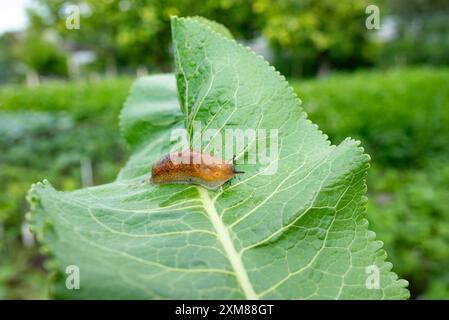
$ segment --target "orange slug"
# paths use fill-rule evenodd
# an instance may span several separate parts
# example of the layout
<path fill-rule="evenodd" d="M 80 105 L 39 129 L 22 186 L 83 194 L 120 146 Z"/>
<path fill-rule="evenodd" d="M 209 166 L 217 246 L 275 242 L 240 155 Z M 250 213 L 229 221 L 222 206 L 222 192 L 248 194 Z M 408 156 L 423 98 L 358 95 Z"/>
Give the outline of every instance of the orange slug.
<path fill-rule="evenodd" d="M 234 160 L 232 164 L 226 163 L 223 159 L 204 153 L 192 150 L 185 150 L 181 152 L 168 154 L 160 159 L 152 168 L 152 173 L 151 182 L 157 184 L 196 184 L 212 190 L 216 189 L 231 179 L 237 174 L 243 172 L 235 170 Z"/>

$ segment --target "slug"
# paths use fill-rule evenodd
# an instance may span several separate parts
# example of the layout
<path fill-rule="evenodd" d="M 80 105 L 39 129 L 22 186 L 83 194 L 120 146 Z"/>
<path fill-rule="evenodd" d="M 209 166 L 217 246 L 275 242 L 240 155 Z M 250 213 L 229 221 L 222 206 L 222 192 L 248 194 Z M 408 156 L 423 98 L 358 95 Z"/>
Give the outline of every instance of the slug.
<path fill-rule="evenodd" d="M 245 172 L 235 170 L 235 161 L 231 164 L 226 163 L 223 159 L 204 153 L 192 150 L 186 150 L 181 152 L 167 154 L 158 161 L 152 168 L 152 173 L 151 182 L 155 184 L 193 184 L 200 185 L 208 189 L 215 190 L 234 177 L 236 174 Z"/>

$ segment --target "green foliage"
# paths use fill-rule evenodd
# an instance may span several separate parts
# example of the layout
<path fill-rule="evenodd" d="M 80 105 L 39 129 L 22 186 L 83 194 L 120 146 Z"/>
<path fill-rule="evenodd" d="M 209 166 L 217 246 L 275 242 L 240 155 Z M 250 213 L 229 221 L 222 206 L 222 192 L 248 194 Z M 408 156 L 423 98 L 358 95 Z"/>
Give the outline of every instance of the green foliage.
<path fill-rule="evenodd" d="M 124 160 L 125 153 L 124 146 L 117 131 L 116 121 L 120 107 L 126 96 L 130 81 L 125 79 L 99 82 L 94 86 L 90 83 L 47 83 L 43 86 L 31 88 L 19 86 L 9 86 L 0 88 L 0 176 L 0 230 L 0 256 L 1 264 L 0 271 L 0 295 L 5 298 L 44 298 L 43 271 L 39 269 L 42 259 L 35 250 L 21 251 L 21 232 L 24 213 L 29 209 L 23 199 L 31 182 L 48 177 L 57 182 L 58 187 L 68 190 L 81 187 L 80 170 L 80 160 L 91 159 L 94 175 L 94 184 L 112 180 L 117 172 L 117 168 Z"/>
<path fill-rule="evenodd" d="M 0 87 L 0 110 L 53 111 L 51 112 L 64 111 L 76 121 L 88 120 L 91 124 L 98 123 L 108 123 L 111 121 L 115 121 L 124 99 L 127 95 L 129 86 L 132 81 L 128 78 L 107 78 L 102 80 L 88 80 L 72 82 L 68 84 L 64 82 L 46 82 L 44 85 L 36 87 L 26 87 L 19 85 L 10 85 Z"/>
<path fill-rule="evenodd" d="M 117 131 L 119 126 L 111 124 L 117 119 L 121 104 L 126 96 L 129 79 L 99 82 L 94 88 L 91 83 L 73 83 L 69 85 L 61 83 L 48 83 L 44 86 L 31 88 L 16 86 L 3 87 L 0 91 L 0 146 L 3 151 L 0 155 L 0 173 L 3 181 L 8 183 L 0 185 L 1 213 L 7 216 L 13 216 L 18 212 L 23 212 L 23 203 L 21 199 L 33 177 L 39 179 L 50 176 L 56 178 L 60 187 L 73 189 L 79 186 L 80 159 L 89 158 L 93 163 L 95 175 L 93 181 L 100 182 L 112 180 L 116 173 L 115 164 L 121 163 L 124 158 L 124 147 Z M 21 219 L 18 215 L 15 219 Z M 61 178 L 66 176 L 67 180 Z"/>
<path fill-rule="evenodd" d="M 385 42 L 382 49 L 376 59 L 379 66 L 390 66 L 424 64 L 433 65 L 449 65 L 449 25 L 447 22 L 449 19 L 449 3 L 444 0 L 430 0 L 426 1 L 416 0 L 393 0 L 387 2 L 388 14 L 390 14 L 395 26 L 395 30 L 393 38 Z"/>
<path fill-rule="evenodd" d="M 26 298 L 39 297 L 44 292 L 33 286 L 27 289 L 32 283 L 32 278 L 40 274 L 41 281 L 35 284 L 42 283 L 43 271 L 37 272 L 33 266 L 38 267 L 42 259 L 34 251 L 28 250 L 29 254 L 20 251 L 20 242 L 24 219 L 23 214 L 28 208 L 23 199 L 31 181 L 45 177 L 51 177 L 56 180 L 58 185 L 64 189 L 74 189 L 80 187 L 80 161 L 85 158 L 90 159 L 93 164 L 95 182 L 110 181 L 116 173 L 115 163 L 121 163 L 123 159 L 123 148 L 115 131 L 111 128 L 86 124 L 78 125 L 73 122 L 69 116 L 52 113 L 32 113 L 28 112 L 14 113 L 2 111 L 0 115 L 0 147 L 2 151 L 0 155 L 0 179 L 2 183 L 0 187 L 0 225 L 4 231 L 0 236 L 0 258 L 5 264 L 5 268 L 11 268 L 4 285 L 11 286 L 4 298 Z M 6 272 L 2 266 L 0 272 Z M 0 280 L 0 288 L 4 281 Z"/>
<path fill-rule="evenodd" d="M 449 114 L 448 93 L 444 86 L 449 80 L 449 69 L 420 68 L 385 72 L 362 72 L 352 75 L 335 75 L 327 79 L 292 82 L 303 101 L 303 106 L 313 121 L 328 134 L 334 143 L 339 143 L 346 135 L 360 139 L 373 158 L 368 180 L 369 198 L 367 212 L 371 227 L 383 241 L 398 274 L 409 281 L 412 297 L 448 299 L 449 258 L 447 252 L 449 211 L 447 204 L 449 179 L 447 174 L 448 156 L 444 141 L 449 141 L 445 117 Z M 45 83 L 38 87 L 9 86 L 0 88 L 0 109 L 17 111 L 20 118 L 27 109 L 46 113 L 45 117 L 57 123 L 63 119 L 70 119 L 71 126 L 65 131 L 57 131 L 61 139 L 68 133 L 66 140 L 80 140 L 79 145 L 105 146 L 93 159 L 96 185 L 113 180 L 126 156 L 118 134 L 117 117 L 132 80 L 123 78 L 91 82 Z M 23 215 L 28 209 L 23 199 L 30 184 L 47 176 L 59 189 L 72 190 L 80 187 L 79 161 L 75 159 L 66 170 L 54 170 L 54 160 L 72 152 L 73 143 L 58 143 L 47 157 L 42 147 L 28 149 L 24 147 L 17 161 L 9 154 L 27 139 L 10 142 L 3 140 L 0 167 L 2 174 L 0 209 L 3 223 L 8 219 L 0 244 L 3 248 L 0 252 L 0 296 L 7 298 L 43 298 L 46 291 L 42 273 L 39 268 L 41 261 L 34 250 L 23 250 L 20 241 L 20 225 Z M 33 134 L 30 130 L 28 136 L 33 141 L 28 146 L 54 139 L 51 134 L 32 139 Z M 422 141 L 419 134 L 427 134 L 425 130 L 430 130 L 430 138 Z M 90 132 L 81 141 L 77 136 L 86 130 Z M 25 118 L 28 123 L 42 118 L 35 116 Z M 415 137 L 417 146 L 422 152 L 414 151 Z M 51 116 L 50 112 L 59 112 L 58 116 Z M 50 123 L 46 132 L 53 132 Z M 98 129 L 105 130 L 100 134 L 94 134 Z M 34 162 L 23 163 L 28 158 Z M 427 117 L 430 111 L 434 117 Z M 421 116 L 428 120 L 420 121 Z"/>
<path fill-rule="evenodd" d="M 169 17 L 173 15 L 199 15 L 225 24 L 237 38 L 253 39 L 262 34 L 268 39 L 274 50 L 275 59 L 274 63 L 285 75 L 298 76 L 315 74 L 320 68 L 332 67 L 350 69 L 372 63 L 375 45 L 368 41 L 369 34 L 364 25 L 366 17 L 365 10 L 367 6 L 378 2 L 354 0 L 338 1 L 329 0 L 313 1 L 281 0 L 274 3 L 270 0 L 228 0 L 224 1 L 208 0 L 204 1 L 190 0 L 149 1 L 115 0 L 108 1 L 86 0 L 71 1 L 70 4 L 79 5 L 81 10 L 81 28 L 75 32 L 66 28 L 64 17 L 68 15 L 66 0 L 38 0 L 45 10 L 32 12 L 35 29 L 54 27 L 61 36 L 83 48 L 94 50 L 97 54 L 99 70 L 114 69 L 131 69 L 141 65 L 159 70 L 166 70 L 171 64 Z"/>
<path fill-rule="evenodd" d="M 371 155 L 375 164 L 368 177 L 368 189 L 371 195 L 368 205 L 368 214 L 374 230 L 384 242 L 399 275 L 409 280 L 412 296 L 427 298 L 448 298 L 449 276 L 449 253 L 446 246 L 449 241 L 449 228 L 446 222 L 449 218 L 449 209 L 447 205 L 449 178 L 447 173 L 449 162 L 449 129 L 446 124 L 449 120 L 449 92 L 446 88 L 449 81 L 449 69 L 422 68 L 411 70 L 396 70 L 385 73 L 373 72 L 361 72 L 349 75 L 339 75 L 326 79 L 295 83 L 295 88 L 303 98 L 305 108 L 313 120 L 330 135 L 332 141 L 338 142 L 348 135 L 360 139 Z"/>
<path fill-rule="evenodd" d="M 58 192 L 46 181 L 33 186 L 28 195 L 32 205 L 31 220 L 33 229 L 52 255 L 54 263 L 61 276 L 67 265 L 76 264 L 82 270 L 83 280 L 80 291 L 65 290 L 62 276 L 56 283 L 56 298 L 257 298 L 280 299 L 317 298 L 407 298 L 406 283 L 390 271 L 392 265 L 385 262 L 386 255 L 372 232 L 368 231 L 364 213 L 365 177 L 369 159 L 352 139 L 347 139 L 337 146 L 331 146 L 324 135 L 307 119 L 299 106 L 299 100 L 283 78 L 264 61 L 243 47 L 215 32 L 199 19 L 172 19 L 173 40 L 175 49 L 177 92 L 174 79 L 168 75 L 141 79 L 136 85 L 121 116 L 125 136 L 132 137 L 133 155 L 114 183 L 65 193 Z M 228 128 L 279 128 L 279 153 L 275 162 L 278 168 L 275 175 L 259 174 L 267 169 L 262 164 L 242 165 L 246 173 L 233 184 L 219 191 L 211 191 L 190 185 L 155 185 L 138 182 L 148 178 L 148 166 L 169 150 L 171 130 L 183 124 L 190 129 L 194 121 L 200 121 L 205 127 L 221 130 Z M 380 273 L 380 288 L 374 291 L 366 287 L 366 267 L 377 265 Z M 159 110 L 165 115 L 170 111 L 175 117 L 173 121 L 160 122 Z M 246 141 L 243 150 L 236 150 L 238 157 L 248 153 L 252 142 Z M 205 141 L 201 150 L 211 152 L 211 146 Z M 180 106 L 176 102 L 176 96 L 180 96 Z"/>
<path fill-rule="evenodd" d="M 448 299 L 449 291 L 449 228 L 446 222 L 449 218 L 449 206 L 446 200 L 449 199 L 449 162 L 445 161 L 434 161 L 421 170 L 413 169 L 405 171 L 400 171 L 388 168 L 374 166 L 369 178 L 371 199 L 368 206 L 368 216 L 373 223 L 372 227 L 385 242 L 391 260 L 394 264 L 397 272 L 410 281 L 410 288 L 415 297 L 435 299 Z"/>
<path fill-rule="evenodd" d="M 42 76 L 49 77 L 67 77 L 68 73 L 68 66 L 66 54 L 60 46 L 54 42 L 47 39 L 43 30 L 30 30 L 25 34 L 9 32 L 0 35 L 0 82 L 13 83 L 19 80 L 23 80 L 27 72 L 33 71 Z"/>
<path fill-rule="evenodd" d="M 0 83 L 5 82 L 16 82 L 23 79 L 23 66 L 21 66 L 19 56 L 19 46 L 20 40 L 18 34 L 7 32 L 0 35 Z"/>
<path fill-rule="evenodd" d="M 1 261 L 0 268 L 0 300 L 9 299 L 44 299 L 47 294 L 47 274 L 42 267 L 42 257 L 34 249 L 24 249 L 20 243 L 16 242 L 3 243 L 6 242 L 0 238 L 0 257 Z"/>
<path fill-rule="evenodd" d="M 348 70 L 370 66 L 390 66 L 420 64 L 449 65 L 448 13 L 449 7 L 447 0 L 395 0 L 389 1 L 347 0 L 343 1 L 325 0 L 314 1 L 306 0 L 281 0 L 274 2 L 270 0 L 154 0 L 110 0 L 106 1 L 88 0 L 36 0 L 39 5 L 28 11 L 30 26 L 24 35 L 9 35 L 0 37 L 0 81 L 18 81 L 24 79 L 24 64 L 44 75 L 56 75 L 63 76 L 67 74 L 66 59 L 61 50 L 69 48 L 66 54 L 71 55 L 74 50 L 89 50 L 96 54 L 95 61 L 81 68 L 81 74 L 92 72 L 114 74 L 118 72 L 132 73 L 145 67 L 153 73 L 159 71 L 167 72 L 172 66 L 172 48 L 170 44 L 169 19 L 171 15 L 200 15 L 226 24 L 232 33 L 238 38 L 253 40 L 262 35 L 269 41 L 273 63 L 283 74 L 295 77 L 322 74 L 331 69 Z M 392 38 L 379 36 L 378 30 L 367 30 L 365 25 L 367 5 L 377 5 L 380 9 L 381 34 L 392 34 Z M 70 5 L 78 5 L 81 13 L 79 31 L 66 28 L 66 18 L 71 14 Z M 51 35 L 52 41 L 46 41 L 47 35 Z M 19 56 L 12 51 L 20 52 Z"/>
<path fill-rule="evenodd" d="M 54 27 L 64 39 L 68 39 L 82 48 L 93 50 L 97 53 L 98 63 L 101 70 L 134 69 L 141 65 L 158 70 L 167 70 L 172 64 L 170 50 L 170 34 L 169 21 L 171 15 L 201 15 L 221 22 L 225 22 L 235 35 L 249 38 L 253 36 L 261 18 L 256 16 L 252 12 L 252 1 L 242 0 L 230 0 L 224 1 L 208 0 L 204 1 L 190 0 L 147 1 L 123 0 L 100 1 L 94 0 L 82 0 L 70 1 L 71 5 L 79 5 L 81 13 L 80 30 L 75 31 L 66 29 L 65 18 L 70 13 L 67 1 L 63 0 L 39 0 L 40 5 L 46 10 L 39 10 L 32 13 L 35 18 L 35 27 L 40 28 Z"/>
<path fill-rule="evenodd" d="M 33 70 L 42 76 L 53 76 L 66 77 L 68 74 L 68 67 L 66 55 L 57 45 L 45 39 L 40 33 L 30 32 L 24 40 L 19 54 L 22 62 L 31 70 Z"/>

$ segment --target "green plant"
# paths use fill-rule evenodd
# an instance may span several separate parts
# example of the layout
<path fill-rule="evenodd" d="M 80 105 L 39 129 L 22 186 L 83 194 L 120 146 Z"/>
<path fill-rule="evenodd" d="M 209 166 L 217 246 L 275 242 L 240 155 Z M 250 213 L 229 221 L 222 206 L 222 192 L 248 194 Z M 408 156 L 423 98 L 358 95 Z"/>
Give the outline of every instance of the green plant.
<path fill-rule="evenodd" d="M 123 153 L 120 142 L 114 130 L 106 127 L 100 128 L 87 124 L 77 125 L 70 116 L 63 112 L 0 111 L 0 182 L 0 262 L 0 296 L 9 299 L 43 298 L 45 291 L 41 286 L 45 284 L 45 274 L 41 267 L 43 260 L 35 248 L 24 248 L 21 235 L 24 227 L 24 213 L 29 209 L 24 198 L 31 182 L 46 177 L 57 181 L 57 186 L 66 190 L 75 189 L 81 187 L 80 170 L 80 161 L 84 158 L 90 159 L 93 167 L 93 182 L 111 181 L 116 173 L 116 168 L 110 164 L 115 162 L 119 165 Z"/>
<path fill-rule="evenodd" d="M 177 0 L 125 2 L 120 0 L 111 0 L 107 2 L 91 0 L 76 0 L 71 2 L 72 5 L 78 5 L 81 9 L 82 30 L 86 31 L 81 33 L 72 32 L 66 28 L 65 19 L 61 19 L 61 14 L 69 14 L 66 0 L 38 0 L 41 10 L 30 10 L 29 15 L 31 21 L 29 31 L 50 29 L 58 33 L 62 39 L 75 43 L 79 47 L 95 51 L 97 54 L 94 66 L 96 71 L 113 70 L 134 70 L 141 65 L 153 70 L 166 70 L 172 63 L 170 45 L 170 34 L 169 21 L 171 15 L 181 15 L 185 14 L 200 15 L 226 22 L 230 29 L 239 37 L 252 38 L 263 18 L 255 13 L 253 9 L 253 1 L 243 0 L 229 0 L 225 1 L 207 0 L 200 1 L 192 0 Z M 88 14 L 84 9 L 88 8 Z"/>
<path fill-rule="evenodd" d="M 173 75 L 144 78 L 136 82 L 121 116 L 121 130 L 134 154 L 113 183 L 71 192 L 58 192 L 46 181 L 33 185 L 28 196 L 32 207 L 30 219 L 34 230 L 52 256 L 52 265 L 57 274 L 54 295 L 60 298 L 283 298 L 407 298 L 406 281 L 397 279 L 374 233 L 368 231 L 364 213 L 365 177 L 369 159 L 355 141 L 347 139 L 337 146 L 331 146 L 326 137 L 305 116 L 293 91 L 279 74 L 262 59 L 235 43 L 223 27 L 203 19 L 191 18 L 173 18 L 172 26 L 176 66 L 177 94 Z M 278 168 L 276 175 L 266 176 L 260 173 L 261 165 L 241 165 L 247 174 L 217 193 L 194 186 L 142 184 L 142 179 L 147 179 L 150 165 L 170 149 L 169 137 L 172 129 L 183 127 L 190 129 L 194 120 L 210 128 L 279 128 L 279 155 L 269 166 L 276 164 Z M 81 289 L 72 291 L 65 289 L 63 275 L 66 265 L 78 265 L 82 274 Z M 366 267 L 374 267 L 379 270 L 380 288 L 368 289 Z M 201 150 L 210 151 L 210 146 L 204 143 Z M 251 143 L 246 140 L 246 155 Z"/>
<path fill-rule="evenodd" d="M 283 72 L 294 77 L 300 77 L 329 72 L 329 69 L 352 69 L 370 64 L 376 51 L 376 44 L 369 41 L 370 34 L 364 26 L 366 17 L 365 10 L 369 4 L 379 5 L 379 1 L 354 0 L 340 1 L 325 0 L 317 1 L 307 1 L 287 0 L 279 1 L 274 7 L 271 0 L 255 0 L 254 5 L 255 11 L 264 17 L 264 23 L 262 27 L 262 32 L 272 45 L 276 65 Z"/>
<path fill-rule="evenodd" d="M 23 248 L 21 235 L 24 225 L 24 214 L 29 208 L 24 200 L 27 190 L 32 182 L 46 177 L 56 182 L 57 187 L 66 190 L 71 190 L 81 187 L 81 163 L 85 158 L 92 164 L 94 184 L 113 180 L 125 156 L 124 145 L 118 134 L 116 125 L 110 124 L 109 117 L 116 118 L 119 110 L 115 105 L 120 105 L 126 94 L 124 88 L 122 97 L 120 96 L 121 80 L 101 82 L 93 88 L 81 83 L 62 84 L 58 83 L 47 83 L 41 87 L 27 88 L 16 86 L 4 87 L 0 89 L 0 138 L 0 201 L 0 272 L 0 294 L 2 298 L 13 299 L 44 298 L 45 273 L 42 267 L 44 260 L 35 248 Z"/>
<path fill-rule="evenodd" d="M 375 163 L 385 166 L 401 168 L 421 168 L 435 157 L 449 158 L 449 128 L 445 123 L 449 122 L 449 92 L 446 88 L 449 80 L 449 69 L 417 68 L 419 69 L 392 70 L 385 72 L 364 71 L 351 74 L 339 74 L 329 78 L 312 81 L 293 83 L 294 89 L 305 99 L 304 107 L 315 122 L 335 141 L 341 141 L 348 135 L 361 140 Z"/>
<path fill-rule="evenodd" d="M 57 76 L 64 77 L 68 76 L 68 71 L 67 58 L 65 53 L 58 45 L 48 41 L 44 38 L 40 32 L 29 32 L 23 42 L 23 44 L 20 48 L 20 57 L 24 64 L 31 70 L 35 70 L 39 75 L 48 76 Z"/>
<path fill-rule="evenodd" d="M 449 181 L 447 171 L 449 155 L 449 130 L 445 123 L 449 122 L 449 91 L 445 89 L 449 80 L 449 68 L 415 68 L 411 69 L 395 69 L 384 72 L 364 71 L 351 74 L 340 74 L 324 79 L 310 81 L 294 82 L 294 87 L 304 100 L 304 107 L 311 119 L 319 124 L 332 140 L 338 142 L 348 135 L 361 140 L 363 145 L 372 156 L 373 167 L 368 176 L 369 199 L 367 212 L 372 228 L 385 243 L 385 247 L 397 273 L 410 282 L 410 290 L 413 298 L 430 298 L 447 299 L 449 283 L 449 254 L 447 248 L 449 228 L 446 222 L 449 218 L 449 208 L 447 204 Z"/>

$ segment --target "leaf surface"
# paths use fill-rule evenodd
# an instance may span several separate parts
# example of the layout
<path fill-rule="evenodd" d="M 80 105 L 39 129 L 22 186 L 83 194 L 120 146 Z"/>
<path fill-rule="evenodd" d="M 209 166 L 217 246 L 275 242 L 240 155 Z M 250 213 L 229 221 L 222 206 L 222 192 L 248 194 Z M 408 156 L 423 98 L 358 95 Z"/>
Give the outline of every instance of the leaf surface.
<path fill-rule="evenodd" d="M 132 150 L 132 156 L 113 183 L 71 192 L 58 192 L 46 181 L 33 186 L 29 194 L 32 210 L 30 218 L 33 229 L 52 257 L 51 262 L 56 271 L 54 296 L 58 298 L 223 299 L 398 299 L 408 298 L 407 283 L 392 272 L 381 243 L 369 229 L 364 214 L 366 185 L 365 180 L 369 158 L 354 140 L 347 139 L 337 146 L 331 145 L 324 134 L 306 117 L 299 100 L 283 77 L 262 59 L 230 38 L 225 29 L 199 18 L 172 18 L 172 28 L 176 67 L 176 75 L 159 75 L 136 80 L 121 116 L 121 129 Z M 196 122 L 203 129 L 215 129 L 221 134 L 227 129 L 278 129 L 279 156 L 268 165 L 256 164 L 238 164 L 245 172 L 216 192 L 193 185 L 155 185 L 145 182 L 149 178 L 151 165 L 171 149 L 170 134 L 174 128 L 193 129 Z M 66 290 L 64 269 L 69 265 L 77 265 L 80 271 L 80 290 Z M 379 289 L 368 289 L 366 284 L 373 266 L 379 271 Z M 237 159 L 244 159 L 261 138 L 257 136 L 253 140 L 247 139 Z M 202 142 L 201 149 L 208 152 L 213 149 L 210 143 Z M 277 166 L 276 175 L 265 174 L 272 166 Z"/>

